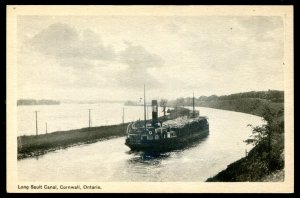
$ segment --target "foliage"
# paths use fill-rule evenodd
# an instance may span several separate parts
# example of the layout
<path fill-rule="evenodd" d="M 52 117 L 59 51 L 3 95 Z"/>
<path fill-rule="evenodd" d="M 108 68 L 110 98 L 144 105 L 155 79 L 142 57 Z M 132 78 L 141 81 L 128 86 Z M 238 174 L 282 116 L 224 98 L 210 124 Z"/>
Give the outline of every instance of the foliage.
<path fill-rule="evenodd" d="M 271 149 L 271 142 L 272 136 L 283 132 L 283 123 L 282 119 L 280 122 L 280 119 L 283 115 L 283 111 L 282 109 L 276 110 L 278 109 L 271 109 L 270 106 L 266 105 L 262 114 L 263 119 L 266 123 L 261 126 L 257 126 L 247 125 L 252 127 L 252 134 L 249 139 L 248 138 L 245 142 L 249 144 L 252 144 L 256 145 L 260 143 L 266 143 Z"/>
<path fill-rule="evenodd" d="M 196 97 L 195 100 L 195 104 L 198 106 L 209 106 L 215 103 L 223 104 L 227 105 L 227 102 L 234 101 L 242 101 L 242 102 L 246 100 L 255 101 L 261 101 L 278 103 L 282 103 L 284 100 L 284 93 L 283 91 L 273 90 L 269 90 L 267 91 L 255 91 L 239 93 L 232 94 L 228 95 L 218 96 L 217 95 L 205 96 Z M 187 98 L 180 97 L 175 100 L 171 101 L 169 101 L 169 105 L 172 106 L 191 106 L 191 102 L 192 98 L 190 97 L 185 97 Z M 223 106 L 225 105 L 221 105 L 219 106 Z"/>
<path fill-rule="evenodd" d="M 239 181 L 237 182 L 246 181 L 260 181 L 267 176 L 275 172 L 284 168 L 284 121 L 283 116 L 284 112 L 283 108 L 283 104 L 279 105 L 270 102 L 268 103 L 264 103 L 264 106 L 260 108 L 259 115 L 262 116 L 265 123 L 261 126 L 254 126 L 250 125 L 252 128 L 252 135 L 245 141 L 248 143 L 254 144 L 254 148 L 251 150 L 247 156 L 231 164 L 224 170 L 219 173 L 215 176 L 206 181 Z"/>
<path fill-rule="evenodd" d="M 161 99 L 160 102 L 160 106 L 162 107 L 166 107 L 168 103 L 168 100 L 166 99 Z"/>
<path fill-rule="evenodd" d="M 266 127 L 266 125 L 260 126 L 253 126 L 249 124 L 248 126 L 252 127 L 252 132 L 253 134 L 249 137 L 252 137 L 244 141 L 248 144 L 253 144 L 255 146 L 259 143 L 266 139 L 268 137 L 268 133 Z"/>
<path fill-rule="evenodd" d="M 176 100 L 176 106 L 184 106 L 188 104 L 185 103 L 185 99 L 182 97 L 177 99 Z"/>
<path fill-rule="evenodd" d="M 166 115 L 166 109 L 168 102 L 168 100 L 166 99 L 161 99 L 160 102 L 160 106 L 163 108 L 164 116 Z"/>

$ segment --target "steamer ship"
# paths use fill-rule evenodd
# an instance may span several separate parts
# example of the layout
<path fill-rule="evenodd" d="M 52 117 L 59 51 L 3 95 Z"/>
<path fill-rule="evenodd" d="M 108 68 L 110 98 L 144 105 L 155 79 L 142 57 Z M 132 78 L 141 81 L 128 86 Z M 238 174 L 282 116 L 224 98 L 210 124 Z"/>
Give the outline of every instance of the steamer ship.
<path fill-rule="evenodd" d="M 146 118 L 146 110 L 145 87 L 144 88 L 144 121 L 138 121 L 131 123 L 127 126 L 125 143 L 131 150 L 146 151 L 167 151 L 181 148 L 208 135 L 209 133 L 209 128 L 208 117 L 199 115 L 199 111 L 195 110 L 194 103 L 194 95 L 193 98 L 193 109 L 191 110 L 183 108 L 175 108 L 169 112 L 170 114 L 162 118 L 158 118 L 158 105 L 157 100 L 152 100 L 152 119 L 147 121 Z M 180 111 L 183 109 L 188 111 Z M 179 110 L 181 113 L 178 113 Z"/>

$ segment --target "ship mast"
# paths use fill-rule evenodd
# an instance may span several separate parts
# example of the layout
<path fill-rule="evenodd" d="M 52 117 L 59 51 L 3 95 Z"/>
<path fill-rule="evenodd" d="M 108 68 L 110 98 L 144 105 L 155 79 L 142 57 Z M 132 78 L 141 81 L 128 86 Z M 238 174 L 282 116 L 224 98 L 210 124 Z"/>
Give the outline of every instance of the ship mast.
<path fill-rule="evenodd" d="M 144 125 L 146 131 L 146 100 L 145 87 L 145 83 L 144 86 Z"/>
<path fill-rule="evenodd" d="M 195 113 L 194 108 L 194 90 L 193 92 L 193 117 L 195 117 L 195 114 L 194 111 Z"/>

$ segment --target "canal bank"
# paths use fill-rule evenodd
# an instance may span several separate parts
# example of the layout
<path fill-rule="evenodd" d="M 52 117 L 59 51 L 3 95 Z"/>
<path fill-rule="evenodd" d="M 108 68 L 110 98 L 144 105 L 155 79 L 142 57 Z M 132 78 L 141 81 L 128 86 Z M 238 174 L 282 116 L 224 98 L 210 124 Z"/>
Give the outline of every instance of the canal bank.
<path fill-rule="evenodd" d="M 207 103 L 203 106 L 210 107 L 219 107 L 218 109 L 229 109 L 231 110 L 261 116 L 267 123 L 261 127 L 253 126 L 253 137 L 256 136 L 255 145 L 251 151 L 244 157 L 226 166 L 228 167 L 214 176 L 207 179 L 206 182 L 240 182 L 251 181 L 255 182 L 260 181 L 271 181 L 273 182 L 284 181 L 284 107 L 282 102 L 269 102 L 265 100 L 258 100 L 257 105 L 252 105 L 250 100 L 244 100 L 242 107 L 233 101 L 225 101 L 228 105 L 224 105 L 223 108 L 217 102 L 211 103 Z"/>
<path fill-rule="evenodd" d="M 38 136 L 33 135 L 29 136 L 18 136 L 18 159 L 20 159 L 42 155 L 48 152 L 73 146 L 77 145 L 93 143 L 98 141 L 105 140 L 115 137 L 125 136 L 126 130 L 128 123 L 106 126 L 85 128 L 66 131 L 59 131 L 51 133 L 38 135 Z"/>
<path fill-rule="evenodd" d="M 89 127 L 85 128 L 62 131 L 58 131 L 50 133 L 43 134 L 37 135 L 25 135 L 17 137 L 18 147 L 17 152 L 18 150 L 17 158 L 21 159 L 29 157 L 39 156 L 52 151 L 78 145 L 84 144 L 88 144 L 117 137 L 121 137 L 126 135 L 126 130 L 129 122 L 126 123 L 94 127 Z M 178 116 L 181 116 L 180 111 L 181 112 L 187 109 L 183 108 L 179 108 L 178 112 L 179 112 Z M 167 117 L 159 117 L 160 120 L 167 120 Z"/>

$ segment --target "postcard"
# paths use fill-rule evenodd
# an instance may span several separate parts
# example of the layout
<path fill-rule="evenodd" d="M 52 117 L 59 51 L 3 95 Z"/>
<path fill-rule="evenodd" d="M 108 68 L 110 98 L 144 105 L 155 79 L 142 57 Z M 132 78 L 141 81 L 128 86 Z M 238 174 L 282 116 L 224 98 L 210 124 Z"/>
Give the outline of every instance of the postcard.
<path fill-rule="evenodd" d="M 65 192 L 88 193 L 136 192 L 145 193 L 246 193 L 253 192 L 294 193 L 294 150 L 293 27 L 293 6 L 99 6 L 76 6 L 8 5 L 7 13 L 7 192 L 38 193 L 52 193 Z"/>

